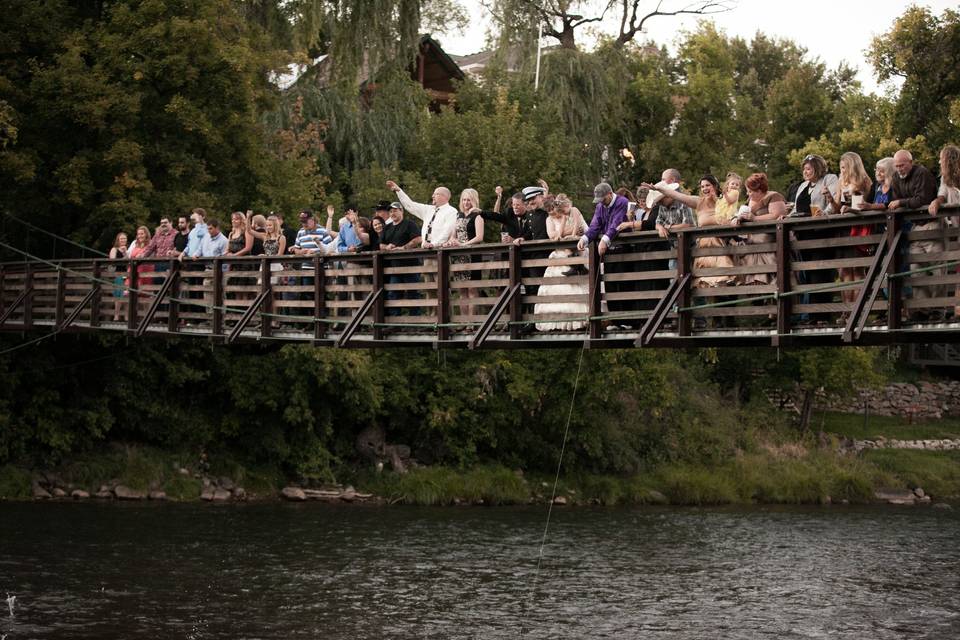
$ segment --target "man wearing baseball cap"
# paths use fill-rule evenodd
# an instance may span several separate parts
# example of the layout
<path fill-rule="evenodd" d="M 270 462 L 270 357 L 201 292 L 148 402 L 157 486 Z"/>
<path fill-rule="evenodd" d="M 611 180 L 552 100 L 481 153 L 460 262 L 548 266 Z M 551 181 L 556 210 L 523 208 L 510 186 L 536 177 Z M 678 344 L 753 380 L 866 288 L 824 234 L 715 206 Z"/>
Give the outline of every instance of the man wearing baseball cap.
<path fill-rule="evenodd" d="M 386 200 L 381 200 L 374 208 L 374 216 L 380 219 L 384 226 L 392 224 L 392 220 L 390 214 L 391 202 Z"/>
<path fill-rule="evenodd" d="M 587 230 L 578 243 L 578 249 L 582 251 L 589 242 L 597 242 L 600 256 L 604 255 L 611 245 L 618 232 L 618 226 L 625 220 L 629 202 L 626 197 L 615 194 L 609 183 L 601 182 L 595 186 L 593 203 L 596 205 L 594 214 Z"/>

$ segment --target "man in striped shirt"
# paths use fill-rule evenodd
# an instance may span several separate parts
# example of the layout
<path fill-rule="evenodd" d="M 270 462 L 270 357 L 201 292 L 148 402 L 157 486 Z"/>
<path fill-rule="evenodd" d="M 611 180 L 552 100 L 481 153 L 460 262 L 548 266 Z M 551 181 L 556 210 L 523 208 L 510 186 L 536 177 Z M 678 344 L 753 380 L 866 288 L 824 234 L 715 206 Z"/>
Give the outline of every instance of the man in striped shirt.
<path fill-rule="evenodd" d="M 291 250 L 293 254 L 308 257 L 333 252 L 335 236 L 323 228 L 318 226 L 312 210 L 306 209 L 299 214 L 302 226 L 297 234 L 295 244 Z M 298 285 L 304 287 L 313 286 L 314 282 L 313 269 L 313 261 L 301 263 L 300 269 L 310 274 L 298 278 Z M 300 292 L 300 298 L 306 300 L 312 299 L 312 295 L 306 292 Z"/>
<path fill-rule="evenodd" d="M 304 226 L 298 231 L 294 246 L 291 252 L 297 255 L 311 256 L 318 254 L 322 255 L 331 251 L 332 242 L 335 236 L 322 227 L 318 226 L 312 210 L 304 210 L 301 215 L 305 214 L 306 218 L 301 218 Z M 308 268 L 308 262 L 303 265 Z"/>

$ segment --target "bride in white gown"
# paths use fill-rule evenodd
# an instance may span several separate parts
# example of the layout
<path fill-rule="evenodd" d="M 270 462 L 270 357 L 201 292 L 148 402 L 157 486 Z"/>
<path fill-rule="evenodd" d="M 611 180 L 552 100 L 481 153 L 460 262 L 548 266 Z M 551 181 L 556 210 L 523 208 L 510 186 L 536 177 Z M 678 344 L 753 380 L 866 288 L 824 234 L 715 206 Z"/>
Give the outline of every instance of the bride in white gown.
<path fill-rule="evenodd" d="M 549 216 L 546 223 L 548 236 L 552 240 L 571 239 L 576 240 L 586 231 L 587 225 L 580 211 L 573 206 L 569 198 L 564 194 L 557 194 L 553 208 L 548 210 Z M 541 285 L 537 293 L 537 298 L 545 298 L 549 296 L 584 295 L 584 302 L 547 302 L 537 303 L 534 308 L 534 316 L 542 316 L 551 314 L 573 314 L 579 317 L 585 317 L 588 313 L 586 297 L 588 290 L 587 284 L 573 284 L 561 283 Z M 586 322 L 581 320 L 536 322 L 537 331 L 580 331 L 586 326 Z M 544 273 L 543 278 L 563 278 L 572 265 L 548 266 Z M 578 253 L 575 249 L 557 249 L 549 255 L 550 259 L 568 258 Z"/>

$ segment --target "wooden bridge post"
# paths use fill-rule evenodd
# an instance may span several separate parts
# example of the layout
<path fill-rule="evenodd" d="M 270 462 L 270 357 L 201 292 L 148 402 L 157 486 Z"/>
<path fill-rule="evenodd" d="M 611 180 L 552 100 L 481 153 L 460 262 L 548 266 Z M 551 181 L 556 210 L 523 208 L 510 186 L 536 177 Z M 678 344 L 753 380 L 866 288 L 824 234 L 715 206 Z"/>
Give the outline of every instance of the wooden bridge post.
<path fill-rule="evenodd" d="M 691 252 L 688 237 L 686 231 L 677 231 L 677 272 L 676 277 L 678 281 L 682 281 L 685 275 L 691 274 Z M 678 336 L 687 336 L 691 335 L 692 311 L 678 311 Z M 689 307 L 692 299 L 689 283 L 686 283 L 680 293 L 677 302 L 679 308 Z"/>
<path fill-rule="evenodd" d="M 88 324 L 92 328 L 100 327 L 100 320 L 103 286 L 101 280 L 103 271 L 101 262 L 97 260 L 93 260 L 92 265 L 92 276 L 93 280 L 91 285 L 94 291 L 94 294 L 90 304 L 90 319 Z"/>
<path fill-rule="evenodd" d="M 902 225 L 902 215 L 895 211 L 889 211 L 886 216 L 886 223 L 887 245 L 893 253 L 887 274 L 888 302 L 888 329 L 892 331 L 901 329 L 901 316 L 903 305 L 903 279 L 896 277 L 888 277 L 900 273 L 902 264 L 902 255 L 899 248 L 894 241 Z"/>
<path fill-rule="evenodd" d="M 449 324 L 451 315 L 450 310 L 451 306 L 449 258 L 449 252 L 442 250 L 437 250 L 437 316 L 438 330 L 437 335 L 439 341 L 449 340 L 450 336 L 450 328 L 442 325 Z"/>
<path fill-rule="evenodd" d="M 224 301 L 223 280 L 223 272 L 221 260 L 218 258 L 213 258 L 213 297 L 212 323 L 211 336 L 219 336 L 223 335 L 223 326 L 224 314 L 223 305 Z"/>
<path fill-rule="evenodd" d="M 588 294 L 589 337 L 592 341 L 603 337 L 602 321 L 599 317 L 602 313 L 601 278 L 602 263 L 596 242 L 589 242 L 588 247 L 588 269 L 589 273 Z"/>
<path fill-rule="evenodd" d="M 326 294 L 325 288 L 326 278 L 324 269 L 325 265 L 324 259 L 319 255 L 313 255 L 314 281 L 314 341 L 322 340 L 326 335 L 328 323 L 319 321 L 326 319 L 326 302 L 325 298 Z"/>
<path fill-rule="evenodd" d="M 136 331 L 138 324 L 137 312 L 138 310 L 138 295 L 137 290 L 139 286 L 138 278 L 137 265 L 134 260 L 129 260 L 127 269 L 128 273 L 128 280 L 129 284 L 127 288 L 128 300 L 127 327 L 128 331 L 132 333 Z"/>
<path fill-rule="evenodd" d="M 23 317 L 23 326 L 27 329 L 33 328 L 33 302 L 34 296 L 28 293 L 23 302 L 24 306 Z M 24 291 L 29 292 L 32 290 L 34 277 L 34 265 L 30 262 L 26 268 L 24 283 Z"/>
<path fill-rule="evenodd" d="M 176 334 L 179 330 L 179 316 L 180 304 L 178 301 L 180 297 L 180 289 L 182 273 L 182 263 L 177 259 L 171 259 L 168 265 L 167 278 L 174 278 L 173 282 L 170 286 L 169 293 L 167 328 L 168 332 Z"/>
<path fill-rule="evenodd" d="M 782 337 L 790 333 L 791 327 L 792 297 L 787 295 L 791 290 L 791 260 L 789 231 L 781 221 L 776 227 L 776 284 L 777 298 L 776 335 L 773 341 L 773 346 L 778 346 Z"/>
<path fill-rule="evenodd" d="M 57 277 L 55 295 L 55 307 L 54 326 L 59 328 L 62 324 L 65 316 L 64 306 L 65 308 L 65 299 L 67 272 L 62 268 L 62 264 L 57 266 Z"/>
<path fill-rule="evenodd" d="M 385 322 L 385 296 L 381 295 L 374 303 L 373 314 L 373 339 L 378 340 L 383 340 L 383 326 L 377 326 Z M 372 269 L 373 273 L 372 278 L 372 290 L 377 291 L 384 288 L 385 283 L 383 254 L 378 252 L 373 255 L 372 264 Z"/>
<path fill-rule="evenodd" d="M 270 337 L 272 328 L 273 318 L 269 314 L 273 314 L 273 295 L 269 294 L 264 300 L 260 309 L 260 327 L 261 337 Z M 272 289 L 271 274 L 271 264 L 265 256 L 260 258 L 260 292 L 262 294 Z"/>
<path fill-rule="evenodd" d="M 522 286 L 520 292 L 510 301 L 509 326 L 510 340 L 519 340 L 521 337 L 521 327 L 519 323 L 522 319 L 522 303 L 523 293 Z M 521 255 L 521 247 L 512 243 L 509 248 L 509 284 L 510 288 L 522 284 Z"/>

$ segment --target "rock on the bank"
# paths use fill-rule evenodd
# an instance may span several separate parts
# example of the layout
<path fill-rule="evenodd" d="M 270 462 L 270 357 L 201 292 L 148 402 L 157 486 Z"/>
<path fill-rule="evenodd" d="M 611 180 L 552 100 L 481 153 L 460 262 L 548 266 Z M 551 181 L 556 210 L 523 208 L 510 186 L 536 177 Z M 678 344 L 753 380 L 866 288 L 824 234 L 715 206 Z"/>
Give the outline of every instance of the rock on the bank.
<path fill-rule="evenodd" d="M 888 490 L 884 491 L 879 491 L 875 492 L 875 498 L 888 504 L 897 505 L 914 505 L 917 498 L 913 491 L 907 490 Z"/>
<path fill-rule="evenodd" d="M 161 490 L 154 490 L 149 492 L 148 497 L 150 500 L 161 501 L 167 500 L 167 496 L 165 492 Z"/>
<path fill-rule="evenodd" d="M 52 496 L 48 491 L 38 484 L 34 484 L 32 490 L 32 495 L 34 499 L 50 499 Z"/>
<path fill-rule="evenodd" d="M 556 496 L 553 501 L 554 506 L 555 505 L 562 506 L 567 505 L 568 501 L 566 497 L 561 495 L 562 496 Z"/>
<path fill-rule="evenodd" d="M 246 500 L 247 496 L 245 489 L 242 487 L 237 487 L 232 491 L 233 499 L 240 501 Z"/>
<path fill-rule="evenodd" d="M 67 496 L 67 494 L 65 490 L 59 487 L 54 487 L 51 492 L 52 496 L 55 498 L 63 498 Z"/>
<path fill-rule="evenodd" d="M 212 486 L 207 486 L 202 489 L 200 496 L 200 499 L 204 501 L 212 501 L 214 497 L 214 490 Z"/>
<path fill-rule="evenodd" d="M 231 497 L 231 492 L 222 488 L 218 488 L 213 491 L 212 501 L 217 502 L 222 502 L 229 501 Z"/>
<path fill-rule="evenodd" d="M 303 489 L 297 487 L 289 486 L 283 488 L 281 492 L 282 497 L 291 501 L 304 501 L 307 499 Z"/>
<path fill-rule="evenodd" d="M 114 489 L 114 495 L 121 500 L 142 500 L 146 498 L 146 494 L 141 491 L 137 491 L 123 485 L 117 485 Z"/>
<path fill-rule="evenodd" d="M 75 489 L 75 490 L 71 492 L 71 497 L 75 499 L 89 499 L 91 495 L 87 491 L 79 489 Z"/>

